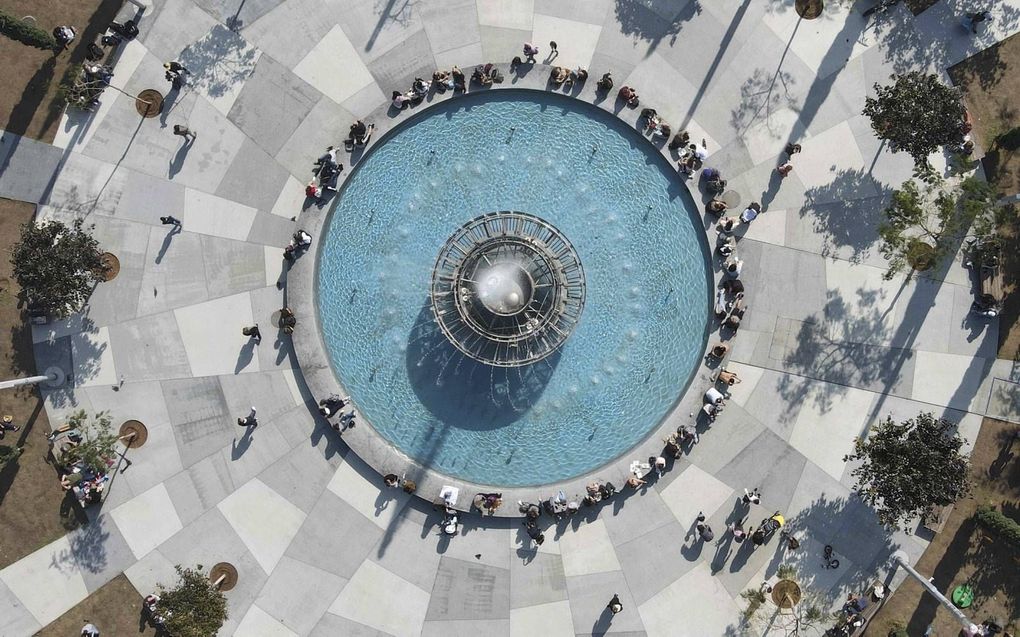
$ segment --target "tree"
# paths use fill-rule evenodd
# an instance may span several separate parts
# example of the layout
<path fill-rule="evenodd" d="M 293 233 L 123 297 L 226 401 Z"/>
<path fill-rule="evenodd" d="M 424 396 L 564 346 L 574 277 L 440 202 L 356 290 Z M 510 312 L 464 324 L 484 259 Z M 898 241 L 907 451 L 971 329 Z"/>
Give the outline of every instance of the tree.
<path fill-rule="evenodd" d="M 795 568 L 789 564 L 780 564 L 776 573 L 778 581 L 773 588 L 764 582 L 760 588 L 749 588 L 739 594 L 749 604 L 741 613 L 740 633 L 744 635 L 771 634 L 781 634 L 790 637 L 796 637 L 803 631 L 809 634 L 816 634 L 825 622 L 834 616 L 825 610 L 827 603 L 824 597 L 800 584 Z"/>
<path fill-rule="evenodd" d="M 891 142 L 893 151 L 903 150 L 911 154 L 917 166 L 927 166 L 927 156 L 942 146 L 962 141 L 961 127 L 965 118 L 965 111 L 959 89 L 942 84 L 936 75 L 912 72 L 902 75 L 892 75 L 893 84 L 888 86 L 873 85 L 878 97 L 867 98 L 863 113 L 871 119 L 872 126 L 878 137 Z"/>
<path fill-rule="evenodd" d="M 178 577 L 178 581 L 175 587 L 168 589 L 162 585 L 158 586 L 159 603 L 159 614 L 165 618 L 166 632 L 175 637 L 208 637 L 216 634 L 228 617 L 225 597 L 202 571 L 202 565 L 197 565 L 195 569 L 185 568 L 175 566 Z"/>
<path fill-rule="evenodd" d="M 907 269 L 921 271 L 934 268 L 947 257 L 954 255 L 968 229 L 981 238 L 992 237 L 1005 211 L 995 205 L 993 190 L 987 183 L 971 175 L 951 188 L 943 178 L 933 171 L 917 169 L 914 176 L 924 185 L 923 190 L 914 179 L 903 183 L 900 189 L 893 192 L 890 204 L 884 211 L 885 219 L 879 226 L 880 252 L 890 263 L 883 277 L 887 280 Z"/>
<path fill-rule="evenodd" d="M 0 445 L 0 470 L 2 470 L 9 464 L 17 459 L 23 451 L 23 447 L 14 447 L 7 445 Z"/>
<path fill-rule="evenodd" d="M 856 481 L 855 488 L 865 501 L 876 509 L 880 522 L 896 528 L 919 515 L 929 515 L 934 507 L 950 505 L 969 493 L 968 459 L 959 452 L 965 441 L 957 434 L 955 424 L 930 413 L 921 413 L 915 418 L 898 423 L 889 418 L 877 425 L 867 437 L 855 439 L 854 452 L 844 457 L 844 461 L 863 461 L 852 473 Z"/>
<path fill-rule="evenodd" d="M 71 464 L 79 461 L 97 473 L 104 474 L 108 471 L 108 461 L 114 457 L 118 440 L 117 434 L 112 431 L 110 418 L 107 412 L 98 412 L 90 419 L 84 409 L 73 413 L 68 417 L 67 424 L 78 431 L 81 437 L 81 442 L 74 446 L 70 447 L 63 453 L 62 460 L 65 464 Z"/>
<path fill-rule="evenodd" d="M 63 316 L 80 309 L 90 295 L 95 284 L 102 280 L 108 269 L 102 258 L 98 243 L 83 226 L 83 221 L 79 217 L 69 226 L 61 222 L 51 220 L 36 224 L 30 222 L 22 226 L 20 241 L 12 248 L 11 261 L 14 275 L 22 289 L 22 298 L 27 300 L 34 306 L 50 315 Z"/>

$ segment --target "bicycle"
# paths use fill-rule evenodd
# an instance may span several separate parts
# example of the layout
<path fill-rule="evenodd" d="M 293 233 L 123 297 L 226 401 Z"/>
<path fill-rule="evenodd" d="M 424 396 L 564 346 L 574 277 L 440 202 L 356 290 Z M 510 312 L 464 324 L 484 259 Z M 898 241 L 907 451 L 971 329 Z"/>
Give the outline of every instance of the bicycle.
<path fill-rule="evenodd" d="M 836 569 L 839 567 L 840 563 L 838 559 L 833 558 L 833 547 L 830 545 L 825 545 L 823 552 L 823 557 L 824 561 L 823 566 L 827 569 Z"/>

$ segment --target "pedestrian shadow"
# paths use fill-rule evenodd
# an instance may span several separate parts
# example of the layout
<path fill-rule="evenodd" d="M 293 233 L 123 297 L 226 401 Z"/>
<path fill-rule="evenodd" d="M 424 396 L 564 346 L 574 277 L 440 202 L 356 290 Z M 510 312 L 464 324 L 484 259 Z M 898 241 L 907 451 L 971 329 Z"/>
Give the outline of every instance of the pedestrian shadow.
<path fill-rule="evenodd" d="M 168 171 L 168 178 L 173 179 L 176 174 L 178 174 L 183 167 L 184 162 L 194 142 L 194 137 L 190 138 L 187 138 L 184 144 L 178 149 L 170 163 Z"/>
<path fill-rule="evenodd" d="M 155 263 L 159 265 L 162 261 L 172 242 L 174 236 L 182 232 L 182 226 L 175 226 L 165 236 L 163 240 L 159 251 L 155 258 Z"/>
<path fill-rule="evenodd" d="M 235 367 L 234 374 L 238 374 L 246 367 L 250 364 L 253 359 L 256 345 L 256 339 L 250 337 L 247 342 L 241 347 Z"/>
<path fill-rule="evenodd" d="M 611 626 L 613 614 L 611 610 L 607 607 L 602 610 L 602 612 L 593 625 L 591 633 L 593 637 L 599 637 L 607 633 Z"/>
<path fill-rule="evenodd" d="M 250 447 L 253 440 L 253 438 L 255 427 L 249 426 L 245 428 L 244 433 L 240 439 L 233 439 L 231 446 L 231 460 L 235 461 L 241 458 Z"/>

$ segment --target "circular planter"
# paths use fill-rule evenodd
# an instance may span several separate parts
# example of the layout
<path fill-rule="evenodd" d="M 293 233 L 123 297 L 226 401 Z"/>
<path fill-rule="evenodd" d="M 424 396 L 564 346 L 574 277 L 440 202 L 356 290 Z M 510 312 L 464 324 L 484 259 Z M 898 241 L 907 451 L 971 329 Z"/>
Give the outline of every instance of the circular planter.
<path fill-rule="evenodd" d="M 106 270 L 103 274 L 103 280 L 108 282 L 116 278 L 120 271 L 120 265 L 119 258 L 115 255 L 109 252 L 105 252 L 101 257 L 101 261 L 106 268 Z"/>
<path fill-rule="evenodd" d="M 824 6 L 823 0 L 796 0 L 795 4 L 795 8 L 798 14 L 801 18 L 809 20 L 818 18 L 822 13 Z"/>
<path fill-rule="evenodd" d="M 906 255 L 906 259 L 909 265 L 916 271 L 925 271 L 930 269 L 935 265 L 936 259 L 936 252 L 934 247 L 924 241 L 918 240 L 912 240 L 907 248 Z"/>
<path fill-rule="evenodd" d="M 218 590 L 225 592 L 230 590 L 236 586 L 238 579 L 238 571 L 231 563 L 221 562 L 212 567 L 209 573 L 209 578 L 210 582 L 214 583 L 223 577 L 223 579 L 219 586 Z"/>
<path fill-rule="evenodd" d="M 146 89 L 137 94 L 135 105 L 137 112 L 144 118 L 152 118 L 158 116 L 162 111 L 164 103 L 164 97 L 160 92 L 154 89 Z"/>
<path fill-rule="evenodd" d="M 147 429 L 143 423 L 137 420 L 127 420 L 121 426 L 119 432 L 119 436 L 128 449 L 132 449 L 140 447 L 147 441 Z M 126 437 L 134 434 L 133 438 L 127 439 Z"/>
<path fill-rule="evenodd" d="M 771 595 L 773 603 L 781 609 L 791 609 L 801 600 L 802 592 L 798 583 L 792 580 L 782 580 L 773 587 Z"/>

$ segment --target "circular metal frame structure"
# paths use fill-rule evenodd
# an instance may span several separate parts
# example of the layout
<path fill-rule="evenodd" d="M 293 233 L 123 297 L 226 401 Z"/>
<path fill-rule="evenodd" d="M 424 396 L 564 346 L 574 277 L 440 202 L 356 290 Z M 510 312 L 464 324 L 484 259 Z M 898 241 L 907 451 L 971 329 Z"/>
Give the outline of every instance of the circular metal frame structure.
<path fill-rule="evenodd" d="M 531 364 L 550 356 L 562 346 L 580 320 L 585 301 L 586 283 L 582 264 L 573 246 L 557 228 L 537 216 L 515 211 L 500 211 L 477 216 L 457 230 L 441 248 L 432 272 L 431 301 L 434 318 L 446 338 L 462 353 L 479 362 L 498 367 L 517 367 Z"/>

